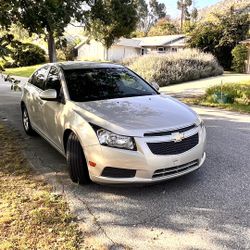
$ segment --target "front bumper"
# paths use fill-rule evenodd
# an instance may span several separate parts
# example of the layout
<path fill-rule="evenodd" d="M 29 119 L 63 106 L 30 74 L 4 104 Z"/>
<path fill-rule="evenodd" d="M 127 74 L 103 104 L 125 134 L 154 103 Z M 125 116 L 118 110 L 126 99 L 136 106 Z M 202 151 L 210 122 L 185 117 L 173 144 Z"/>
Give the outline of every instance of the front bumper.
<path fill-rule="evenodd" d="M 199 141 L 197 145 L 191 149 L 183 153 L 175 155 L 156 155 L 151 152 L 147 144 L 148 140 L 147 138 L 135 138 L 138 151 L 132 151 L 113 148 L 97 145 L 90 146 L 84 148 L 85 155 L 88 162 L 92 161 L 96 163 L 95 167 L 88 166 L 91 180 L 98 183 L 109 184 L 143 183 L 154 183 L 178 177 L 189 173 L 196 170 L 202 166 L 206 157 L 205 149 L 206 139 L 206 131 L 204 127 L 199 129 L 198 133 L 199 135 Z M 123 169 L 136 170 L 135 176 L 130 178 L 114 178 L 102 176 L 103 170 L 107 167 Z M 182 171 L 177 171 L 161 176 L 156 176 L 154 175 L 156 171 L 178 168 L 180 165 Z M 185 166 L 194 161 L 198 163 L 192 165 L 191 167 L 185 168 Z"/>

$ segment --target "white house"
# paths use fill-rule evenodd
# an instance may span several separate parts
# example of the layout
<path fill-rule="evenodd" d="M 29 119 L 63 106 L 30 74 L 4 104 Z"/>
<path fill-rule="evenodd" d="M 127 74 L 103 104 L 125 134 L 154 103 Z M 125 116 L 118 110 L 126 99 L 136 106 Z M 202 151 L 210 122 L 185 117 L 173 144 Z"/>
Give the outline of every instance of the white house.
<path fill-rule="evenodd" d="M 187 38 L 185 35 L 171 35 L 167 36 L 159 36 L 138 38 L 134 38 L 130 39 L 122 38 L 118 39 L 107 51 L 106 49 L 101 43 L 94 40 L 88 40 L 86 37 L 80 44 L 75 47 L 77 60 L 102 60 L 119 61 L 126 58 L 134 57 L 140 55 L 152 53 L 165 53 L 169 51 L 176 51 L 185 47 Z"/>

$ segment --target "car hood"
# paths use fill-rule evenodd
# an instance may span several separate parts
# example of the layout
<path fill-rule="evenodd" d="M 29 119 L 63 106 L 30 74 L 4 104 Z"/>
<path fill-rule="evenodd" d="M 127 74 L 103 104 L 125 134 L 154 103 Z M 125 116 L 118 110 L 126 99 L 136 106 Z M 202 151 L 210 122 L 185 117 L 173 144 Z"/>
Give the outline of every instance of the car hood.
<path fill-rule="evenodd" d="M 77 112 L 81 114 L 89 122 L 120 134 L 134 136 L 142 136 L 146 132 L 152 132 L 181 127 L 191 125 L 197 121 L 197 114 L 189 108 L 189 107 L 173 98 L 165 95 L 155 95 L 153 96 L 145 96 L 133 97 L 114 99 L 94 101 L 81 103 L 75 103 L 78 107 Z"/>

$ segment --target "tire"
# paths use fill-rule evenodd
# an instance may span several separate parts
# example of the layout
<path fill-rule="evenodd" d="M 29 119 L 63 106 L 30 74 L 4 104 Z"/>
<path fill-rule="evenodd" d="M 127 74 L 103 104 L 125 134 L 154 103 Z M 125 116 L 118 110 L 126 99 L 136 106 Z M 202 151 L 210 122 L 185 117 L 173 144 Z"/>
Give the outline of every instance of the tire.
<path fill-rule="evenodd" d="M 77 137 L 73 132 L 69 136 L 67 143 L 66 152 L 66 157 L 68 165 L 70 178 L 73 182 L 81 184 L 86 184 L 90 183 L 90 179 L 89 174 L 87 163 L 85 158 L 83 150 L 79 141 Z"/>
<path fill-rule="evenodd" d="M 31 125 L 30 120 L 26 106 L 23 106 L 22 109 L 22 122 L 24 130 L 26 134 L 32 136 L 36 135 L 36 133 L 33 129 Z"/>

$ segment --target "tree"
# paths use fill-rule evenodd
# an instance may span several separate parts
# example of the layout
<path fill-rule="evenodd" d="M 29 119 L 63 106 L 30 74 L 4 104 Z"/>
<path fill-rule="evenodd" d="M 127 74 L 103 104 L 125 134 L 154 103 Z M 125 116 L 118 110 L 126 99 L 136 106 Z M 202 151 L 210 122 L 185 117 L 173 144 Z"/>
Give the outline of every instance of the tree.
<path fill-rule="evenodd" d="M 197 22 L 198 14 L 198 10 L 195 8 L 194 7 L 190 15 L 190 18 L 185 20 L 185 21 L 182 28 L 182 32 L 186 33 L 190 33 L 191 32 L 195 29 Z"/>
<path fill-rule="evenodd" d="M 175 26 L 171 21 L 166 18 L 161 18 L 163 19 L 158 20 L 156 24 L 149 30 L 148 35 L 149 36 L 155 36 L 170 35 L 177 34 L 178 32 Z"/>
<path fill-rule="evenodd" d="M 183 29 L 184 21 L 189 20 L 190 18 L 190 14 L 188 9 L 192 4 L 192 0 L 178 0 L 177 3 L 177 7 L 180 11 L 181 9 L 181 32 Z"/>
<path fill-rule="evenodd" d="M 137 7 L 138 23 L 137 27 L 139 31 L 139 32 L 147 30 L 148 19 L 149 13 L 148 5 L 145 0 L 138 0 L 137 3 Z"/>
<path fill-rule="evenodd" d="M 12 35 L 9 34 L 5 35 L 1 37 L 0 38 L 0 58 L 4 60 L 6 60 L 6 56 L 7 58 L 12 52 L 10 48 L 9 47 L 10 44 L 13 43 L 14 38 L 13 35 Z M 0 70 L 3 70 L 2 66 L 0 64 Z"/>
<path fill-rule="evenodd" d="M 147 36 L 148 33 L 151 28 L 158 20 L 163 18 L 167 18 L 166 8 L 165 4 L 161 3 L 160 3 L 156 0 L 149 0 L 148 3 L 144 0 L 137 0 L 137 10 L 138 20 L 137 29 L 134 34 L 136 37 L 138 33 L 139 34 L 143 36 Z"/>
<path fill-rule="evenodd" d="M 239 44 L 235 46 L 235 47 L 232 51 L 233 60 L 233 64 L 232 67 L 234 71 L 240 73 L 244 73 L 245 71 L 245 61 L 247 60 L 248 54 L 248 49 L 246 45 L 242 44 Z"/>
<path fill-rule="evenodd" d="M 190 16 L 191 16 L 192 21 L 195 22 L 197 21 L 198 16 L 198 12 L 197 8 L 193 8 Z"/>
<path fill-rule="evenodd" d="M 60 59 L 68 61 L 72 61 L 74 60 L 76 55 L 75 50 L 75 46 L 81 42 L 82 41 L 78 38 L 68 39 L 65 37 L 57 41 L 56 45 L 57 51 L 60 57 L 61 54 L 61 58 Z"/>
<path fill-rule="evenodd" d="M 164 3 L 160 3 L 156 0 L 150 0 L 149 3 L 149 5 L 151 9 L 151 11 L 153 15 L 156 19 L 157 20 L 162 19 L 160 18 L 165 18 L 166 16 L 166 7 Z"/>
<path fill-rule="evenodd" d="M 232 60 L 232 56 L 231 52 L 234 47 L 241 41 L 245 39 L 248 33 L 249 29 L 250 22 L 248 14 L 244 14 L 244 10 L 235 12 L 232 7 L 228 12 L 221 15 L 214 15 L 214 21 L 204 22 L 199 23 L 195 29 L 190 33 L 190 40 L 189 42 L 191 47 L 199 48 L 206 52 L 210 52 L 214 54 L 217 58 L 222 66 L 226 69 L 231 69 Z"/>
<path fill-rule="evenodd" d="M 105 59 L 109 58 L 108 57 L 108 49 L 111 47 L 115 40 L 123 36 L 126 37 L 130 35 L 132 31 L 134 31 L 136 27 L 138 18 L 136 8 L 136 1 L 126 0 L 105 0 L 107 1 L 100 0 L 96 0 L 90 11 L 88 13 L 86 21 L 87 35 L 91 38 L 93 38 L 97 41 L 101 42 L 105 46 L 106 50 Z"/>
<path fill-rule="evenodd" d="M 65 28 L 71 21 L 73 17 L 77 22 L 82 20 L 86 11 L 83 7 L 84 3 L 86 5 L 90 0 L 46 0 L 42 1 L 38 0 L 27 0 L 23 1 L 9 0 L 7 1 L 1 0 L 1 9 L 0 24 L 2 27 L 9 28 L 11 24 L 17 22 L 24 28 L 28 30 L 30 35 L 34 33 L 40 35 L 45 35 L 46 39 L 48 43 L 49 57 L 50 61 L 52 62 L 56 60 L 55 38 L 62 36 Z M 7 18 L 2 18 L 5 13 Z"/>
<path fill-rule="evenodd" d="M 6 57 L 10 56 L 12 54 L 12 50 L 8 47 L 11 45 L 15 45 L 17 41 L 14 40 L 14 36 L 10 34 L 3 35 L 5 36 L 0 37 L 0 59 L 2 59 L 5 61 L 6 61 Z M 3 76 L 5 81 L 7 81 L 11 83 L 11 90 L 17 91 L 15 90 L 21 90 L 20 85 L 19 87 L 20 82 L 21 81 L 14 78 L 9 75 L 6 76 Z M 0 64 L 0 73 L 1 75 L 4 70 L 4 67 Z"/>

